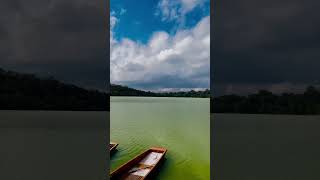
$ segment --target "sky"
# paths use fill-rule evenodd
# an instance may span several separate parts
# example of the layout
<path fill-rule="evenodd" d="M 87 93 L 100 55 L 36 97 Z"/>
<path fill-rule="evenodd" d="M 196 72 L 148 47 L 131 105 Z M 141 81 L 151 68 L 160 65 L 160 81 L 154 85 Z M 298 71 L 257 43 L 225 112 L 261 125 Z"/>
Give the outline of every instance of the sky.
<path fill-rule="evenodd" d="M 319 12 L 320 6 L 320 1 L 312 0 L 245 0 L 239 1 L 226 0 L 222 1 L 216 1 L 215 5 L 214 24 L 214 40 L 211 53 L 211 83 L 214 96 L 229 94 L 249 94 L 255 92 L 260 89 L 266 89 L 275 93 L 290 92 L 301 92 L 309 85 L 319 85 L 320 79 L 320 16 Z"/>
<path fill-rule="evenodd" d="M 107 36 L 109 31 L 106 25 L 106 5 L 105 1 L 69 0 L 0 0 L 0 68 L 10 70 L 27 73 L 32 73 L 45 77 L 52 76 L 61 81 L 78 85 L 82 87 L 106 90 L 109 77 L 109 62 L 107 54 Z"/>
<path fill-rule="evenodd" d="M 200 90 L 209 88 L 210 80 L 210 0 L 140 0 L 139 2 L 130 0 L 111 0 L 110 3 L 110 71 L 110 77 L 111 83 L 125 85 L 135 88 L 154 91 L 177 91 L 194 89 Z"/>
<path fill-rule="evenodd" d="M 320 8 L 320 1 L 312 0 L 227 0 L 215 2 L 214 16 L 211 17 L 213 34 L 210 39 L 210 31 L 209 2 L 202 0 L 140 0 L 139 2 L 131 0 L 111 0 L 111 16 L 110 20 L 111 30 L 106 24 L 105 14 L 107 14 L 105 1 L 69 0 L 1 0 L 0 5 L 0 68 L 22 72 L 36 73 L 42 76 L 53 76 L 60 80 L 85 87 L 104 89 L 108 86 L 108 78 L 112 82 L 149 90 L 170 90 L 206 88 L 210 85 L 214 96 L 226 94 L 247 94 L 261 89 L 265 89 L 280 93 L 285 91 L 294 92 L 300 92 L 308 85 L 320 84 L 320 16 L 318 12 Z M 110 62 L 108 58 L 108 43 L 107 36 L 110 32 L 111 39 Z M 209 52 L 211 43 L 211 57 Z M 211 84 L 209 78 L 211 74 Z"/>

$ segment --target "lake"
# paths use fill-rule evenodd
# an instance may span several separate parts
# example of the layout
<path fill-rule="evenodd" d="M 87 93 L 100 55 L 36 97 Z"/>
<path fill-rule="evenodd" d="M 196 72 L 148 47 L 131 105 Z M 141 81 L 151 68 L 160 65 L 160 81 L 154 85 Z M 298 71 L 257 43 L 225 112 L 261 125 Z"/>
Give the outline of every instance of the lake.
<path fill-rule="evenodd" d="M 166 160 L 160 168 L 160 170 L 156 177 L 158 179 L 194 179 L 192 180 L 203 179 L 205 180 L 210 179 L 210 98 L 177 98 L 155 97 L 111 97 L 110 103 L 111 107 L 110 116 L 110 140 L 119 143 L 118 150 L 111 157 L 111 170 L 113 170 L 147 149 L 153 146 L 161 146 L 167 148 Z"/>
<path fill-rule="evenodd" d="M 97 180 L 106 179 L 107 171 L 108 138 L 106 138 L 106 132 L 108 125 L 109 112 L 51 111 L 0 111 L 0 180 L 15 179 L 50 180 L 89 180 Z"/>
<path fill-rule="evenodd" d="M 308 180 L 315 179 L 320 179 L 319 163 L 320 161 L 320 116 L 275 115 L 235 114 L 213 114 L 211 120 L 213 128 L 212 135 L 214 143 L 213 147 L 214 169 L 212 176 L 219 180 L 299 180 L 304 179 Z"/>
<path fill-rule="evenodd" d="M 98 180 L 106 177 L 107 141 L 105 133 L 109 116 L 107 112 L 79 112 L 57 111 L 0 111 L 0 179 L 45 179 L 52 180 L 56 179 L 67 180 L 74 179 L 85 180 L 89 179 Z M 270 115 L 224 114 L 212 114 L 210 123 L 213 127 L 212 136 L 214 171 L 211 176 L 221 180 L 283 180 L 320 179 L 319 165 L 320 159 L 320 116 Z M 111 97 L 111 104 L 111 140 L 116 141 L 120 144 L 116 153 L 111 158 L 111 168 L 114 169 L 151 146 L 163 146 L 169 149 L 166 160 L 163 165 L 157 179 L 209 179 L 209 99 L 167 98 L 143 98 Z"/>

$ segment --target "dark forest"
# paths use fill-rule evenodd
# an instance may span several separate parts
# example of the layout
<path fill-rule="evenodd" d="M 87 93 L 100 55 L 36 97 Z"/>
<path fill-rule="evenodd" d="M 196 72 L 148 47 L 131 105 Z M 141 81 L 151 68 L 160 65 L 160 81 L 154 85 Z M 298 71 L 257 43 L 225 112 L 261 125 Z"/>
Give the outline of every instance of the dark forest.
<path fill-rule="evenodd" d="M 32 74 L 24 74 L 0 69 L 0 109 L 3 110 L 59 110 L 82 111 L 102 111 L 109 110 L 109 94 L 96 90 L 89 90 L 73 85 L 63 83 L 53 78 L 40 78 Z"/>

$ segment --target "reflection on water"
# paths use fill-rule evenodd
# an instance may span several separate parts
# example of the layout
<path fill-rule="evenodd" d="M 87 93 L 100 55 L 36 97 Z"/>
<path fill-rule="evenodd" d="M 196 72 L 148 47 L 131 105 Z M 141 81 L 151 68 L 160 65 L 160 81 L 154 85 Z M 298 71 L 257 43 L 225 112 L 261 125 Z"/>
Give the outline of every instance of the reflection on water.
<path fill-rule="evenodd" d="M 210 147 L 209 143 L 210 135 L 210 124 L 209 99 L 189 98 L 166 98 L 144 97 L 111 97 L 111 132 L 110 136 L 112 141 L 119 143 L 118 150 L 111 158 L 111 169 L 113 170 L 145 150 L 152 146 L 162 146 L 168 149 L 166 159 L 157 176 L 158 179 L 209 179 L 210 167 Z"/>

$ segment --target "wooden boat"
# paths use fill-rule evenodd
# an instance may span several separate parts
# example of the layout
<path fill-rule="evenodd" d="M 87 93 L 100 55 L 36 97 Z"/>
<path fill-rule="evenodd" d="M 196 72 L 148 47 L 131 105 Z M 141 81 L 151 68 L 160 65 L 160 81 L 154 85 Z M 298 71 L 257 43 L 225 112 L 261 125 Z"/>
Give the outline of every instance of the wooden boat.
<path fill-rule="evenodd" d="M 120 145 L 118 143 L 110 142 L 109 146 L 110 152 L 110 153 L 115 151 L 117 146 Z"/>
<path fill-rule="evenodd" d="M 159 147 L 152 147 L 123 165 L 114 171 L 110 174 L 110 179 L 113 180 L 142 180 L 150 178 L 151 176 L 164 158 L 165 155 L 167 151 L 167 149 Z"/>

